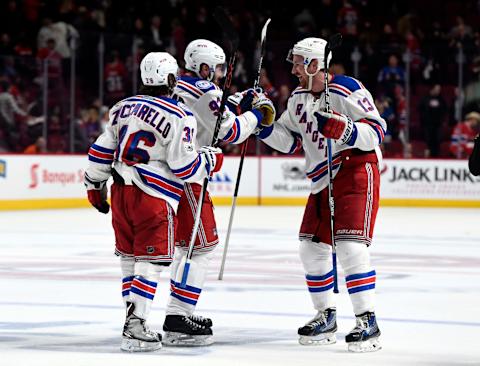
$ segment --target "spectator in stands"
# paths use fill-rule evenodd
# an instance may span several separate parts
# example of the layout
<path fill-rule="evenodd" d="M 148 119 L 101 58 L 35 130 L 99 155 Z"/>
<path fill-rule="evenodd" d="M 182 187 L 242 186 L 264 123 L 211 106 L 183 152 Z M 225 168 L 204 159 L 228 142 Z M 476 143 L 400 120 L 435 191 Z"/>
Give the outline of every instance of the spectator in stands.
<path fill-rule="evenodd" d="M 105 86 L 105 101 L 107 105 L 112 105 L 114 104 L 124 97 L 126 92 L 127 70 L 125 65 L 120 58 L 119 52 L 115 49 L 111 54 L 108 62 L 105 67 L 104 74 Z"/>
<path fill-rule="evenodd" d="M 470 112 L 465 116 L 465 120 L 458 123 L 455 127 L 451 136 L 450 150 L 453 156 L 459 159 L 469 158 L 468 157 L 472 153 L 474 145 L 474 139 L 478 133 L 477 129 L 480 123 L 480 113 L 476 112 Z"/>
<path fill-rule="evenodd" d="M 166 41 L 162 35 L 162 31 L 161 27 L 162 23 L 162 18 L 158 15 L 154 15 L 151 19 L 150 27 L 148 36 L 151 42 L 152 51 L 162 51 L 166 49 Z"/>
<path fill-rule="evenodd" d="M 424 132 L 425 141 L 428 148 L 425 152 L 425 157 L 438 157 L 439 153 L 440 139 L 440 135 L 445 118 L 447 114 L 447 106 L 445 101 L 441 95 L 441 86 L 436 83 L 431 89 L 428 95 L 423 98 L 420 103 L 419 106 L 420 119 Z"/>
<path fill-rule="evenodd" d="M 343 6 L 339 9 L 337 19 L 340 30 L 343 34 L 357 36 L 357 24 L 359 16 L 358 12 L 349 0 L 343 0 Z"/>
<path fill-rule="evenodd" d="M 63 59 L 67 59 L 71 57 L 71 51 L 69 43 L 70 39 L 79 37 L 78 31 L 71 25 L 61 21 L 53 23 L 51 18 L 47 17 L 43 19 L 43 25 L 38 34 L 37 39 L 37 49 L 48 47 L 47 43 L 52 39 L 55 41 L 55 50 L 61 55 Z"/>
<path fill-rule="evenodd" d="M 383 90 L 390 98 L 394 99 L 394 90 L 396 85 L 403 85 L 405 80 L 405 73 L 403 67 L 399 66 L 399 61 L 397 55 L 391 54 L 388 59 L 388 65 L 382 68 L 378 76 L 377 80 Z"/>
<path fill-rule="evenodd" d="M 7 33 L 2 33 L 0 36 L 0 55 L 11 55 L 13 52 L 13 47 L 11 43 L 11 39 L 9 34 Z"/>
<path fill-rule="evenodd" d="M 24 153 L 27 154 L 34 154 L 47 153 L 47 147 L 46 140 L 42 137 L 38 137 L 36 141 L 32 144 L 25 148 Z"/>
<path fill-rule="evenodd" d="M 19 130 L 16 121 L 16 116 L 27 117 L 28 113 L 19 107 L 14 97 L 9 90 L 10 86 L 8 82 L 4 81 L 0 83 L 0 128 L 3 132 L 10 151 L 16 151 L 18 147 L 18 132 Z"/>

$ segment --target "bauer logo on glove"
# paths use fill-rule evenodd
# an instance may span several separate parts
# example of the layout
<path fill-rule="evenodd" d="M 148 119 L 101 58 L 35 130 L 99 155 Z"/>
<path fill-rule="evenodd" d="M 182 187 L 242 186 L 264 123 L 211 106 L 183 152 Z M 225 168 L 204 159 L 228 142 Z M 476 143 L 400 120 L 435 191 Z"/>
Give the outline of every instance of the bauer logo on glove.
<path fill-rule="evenodd" d="M 333 139 L 342 144 L 346 144 L 353 146 L 356 139 L 357 129 L 350 117 L 333 111 L 331 112 L 325 112 L 321 111 L 319 112 L 315 112 L 314 115 L 318 123 L 318 130 L 324 137 Z"/>

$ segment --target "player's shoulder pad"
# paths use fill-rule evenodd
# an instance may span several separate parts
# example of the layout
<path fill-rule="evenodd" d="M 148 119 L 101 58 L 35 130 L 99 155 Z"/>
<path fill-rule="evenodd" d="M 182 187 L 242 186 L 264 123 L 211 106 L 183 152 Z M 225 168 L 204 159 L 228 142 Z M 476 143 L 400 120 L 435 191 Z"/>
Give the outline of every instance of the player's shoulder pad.
<path fill-rule="evenodd" d="M 329 84 L 329 90 L 331 93 L 345 97 L 349 97 L 353 93 L 359 90 L 365 89 L 362 83 L 356 79 L 348 76 L 342 75 L 335 75 L 331 80 Z"/>
<path fill-rule="evenodd" d="M 177 81 L 177 86 L 181 89 L 195 97 L 200 98 L 204 94 L 210 91 L 219 89 L 215 84 L 207 80 L 196 77 L 187 76 L 183 76 Z"/>

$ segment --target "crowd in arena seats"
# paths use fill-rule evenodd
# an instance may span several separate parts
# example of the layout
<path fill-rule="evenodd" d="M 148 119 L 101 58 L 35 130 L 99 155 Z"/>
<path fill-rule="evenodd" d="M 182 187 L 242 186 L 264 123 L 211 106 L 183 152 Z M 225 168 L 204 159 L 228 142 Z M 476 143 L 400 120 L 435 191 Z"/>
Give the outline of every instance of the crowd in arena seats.
<path fill-rule="evenodd" d="M 169 51 L 183 65 L 183 53 L 189 41 L 196 38 L 207 38 L 222 45 L 226 44 L 221 32 L 212 15 L 214 6 L 221 2 L 229 9 L 240 36 L 240 49 L 234 75 L 233 91 L 250 87 L 256 72 L 259 49 L 260 30 L 267 17 L 273 18 L 268 35 L 267 54 L 260 84 L 267 91 L 281 113 L 295 84 L 285 59 L 288 50 L 295 41 L 308 36 L 328 37 L 335 32 L 341 32 L 344 40 L 341 48 L 335 52 L 331 68 L 332 73 L 357 76 L 374 95 L 376 106 L 389 127 L 383 148 L 386 156 L 399 157 L 440 157 L 463 158 L 468 154 L 468 146 L 480 127 L 480 8 L 478 0 L 444 0 L 441 7 L 436 0 L 409 0 L 327 0 L 301 5 L 268 0 L 251 1 L 135 0 L 116 1 L 94 0 L 5 0 L 0 3 L 0 152 L 39 153 L 85 152 L 91 142 L 101 133 L 108 118 L 108 108 L 118 100 L 136 91 L 139 80 L 137 68 L 141 58 L 150 51 Z M 249 154 L 274 153 L 263 144 L 250 143 Z M 238 153 L 238 147 L 228 147 L 230 153 Z M 71 66 L 74 60 L 76 68 L 72 79 Z M 70 114 L 72 99 L 74 103 L 74 116 Z M 73 81 L 75 85 L 73 96 L 70 89 Z"/>

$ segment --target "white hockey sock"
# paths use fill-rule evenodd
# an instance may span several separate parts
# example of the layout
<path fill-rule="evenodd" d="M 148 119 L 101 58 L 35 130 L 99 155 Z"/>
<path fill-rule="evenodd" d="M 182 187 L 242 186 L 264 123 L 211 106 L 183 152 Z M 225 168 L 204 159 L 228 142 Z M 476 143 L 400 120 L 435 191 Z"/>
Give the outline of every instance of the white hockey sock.
<path fill-rule="evenodd" d="M 374 303 L 376 274 L 370 264 L 370 257 L 368 247 L 362 243 L 354 242 L 342 241 L 337 244 L 337 257 L 342 266 L 346 276 L 346 285 L 353 306 L 354 314 L 359 315 L 369 311 L 374 311 Z"/>
<path fill-rule="evenodd" d="M 300 243 L 300 258 L 303 264 L 304 269 L 306 273 L 306 280 L 309 292 L 311 296 L 314 307 L 317 311 L 322 311 L 328 308 L 335 307 L 333 288 L 332 250 L 330 245 L 323 243 L 317 243 L 302 240 Z"/>
<path fill-rule="evenodd" d="M 211 258 L 211 252 L 201 253 L 193 253 L 188 276 L 186 289 L 180 288 L 186 256 L 186 251 L 176 249 L 175 256 L 172 264 L 171 281 L 171 291 L 166 311 L 166 315 L 183 315 L 187 316 L 191 315 L 194 311 L 205 281 L 207 272 L 207 268 Z"/>
<path fill-rule="evenodd" d="M 129 300 L 130 290 L 131 286 L 134 276 L 134 269 L 135 261 L 133 257 L 127 257 L 121 256 L 120 261 L 122 273 L 122 296 L 124 304 Z"/>
<path fill-rule="evenodd" d="M 135 305 L 134 315 L 135 315 L 143 319 L 147 318 L 150 311 L 151 305 L 155 295 L 158 279 L 163 266 L 156 265 L 148 262 L 135 262 L 135 274 L 131 284 L 130 295 L 128 301 L 133 302 Z"/>

